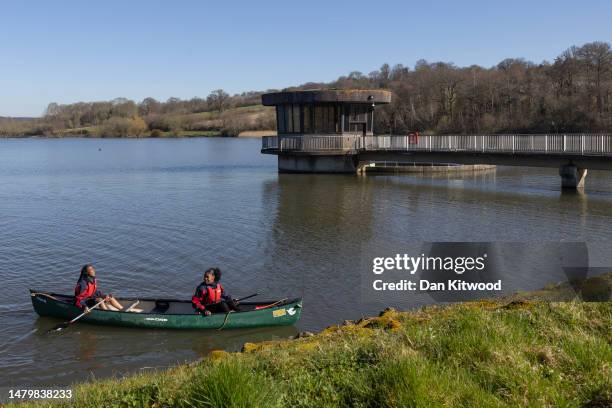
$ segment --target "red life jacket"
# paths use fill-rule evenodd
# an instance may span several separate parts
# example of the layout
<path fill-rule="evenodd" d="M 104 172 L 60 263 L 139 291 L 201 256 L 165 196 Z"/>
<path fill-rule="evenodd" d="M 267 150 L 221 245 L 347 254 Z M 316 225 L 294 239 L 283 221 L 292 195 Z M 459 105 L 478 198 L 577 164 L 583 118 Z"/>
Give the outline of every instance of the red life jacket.
<path fill-rule="evenodd" d="M 83 308 L 86 304 L 87 300 L 94 297 L 97 291 L 97 285 L 95 277 L 91 281 L 86 277 L 81 277 L 77 283 L 74 290 L 75 294 L 75 305 L 80 308 Z"/>
<path fill-rule="evenodd" d="M 215 288 L 214 286 L 214 289 L 211 285 L 207 286 L 207 290 L 206 303 L 204 304 L 210 304 L 217 303 L 221 301 L 222 294 L 223 292 L 223 288 L 221 284 L 217 283 Z"/>
<path fill-rule="evenodd" d="M 197 288 L 196 293 L 192 298 L 192 302 L 197 309 L 204 310 L 205 306 L 208 305 L 220 302 L 222 300 L 223 290 L 222 284 L 218 283 L 216 285 L 214 284 L 210 285 L 206 284 L 202 284 Z"/>

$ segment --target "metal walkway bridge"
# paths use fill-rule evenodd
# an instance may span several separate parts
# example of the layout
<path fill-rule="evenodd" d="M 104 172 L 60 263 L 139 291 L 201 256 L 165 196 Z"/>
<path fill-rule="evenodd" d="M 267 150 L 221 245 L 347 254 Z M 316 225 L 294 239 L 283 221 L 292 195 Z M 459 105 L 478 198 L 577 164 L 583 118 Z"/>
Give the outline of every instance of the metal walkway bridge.
<path fill-rule="evenodd" d="M 370 163 L 378 161 L 411 161 L 436 163 L 487 164 L 559 168 L 564 187 L 583 187 L 587 169 L 612 170 L 612 134 L 518 134 L 496 135 L 414 135 L 402 136 L 390 135 L 364 136 L 360 134 L 344 134 L 340 135 L 286 135 L 266 137 L 262 138 L 262 153 L 279 155 L 279 169 L 281 169 L 281 160 L 297 160 L 301 157 L 328 157 L 327 162 L 314 163 L 312 160 L 291 165 L 298 171 L 312 172 L 337 172 L 358 171 Z M 347 157 L 352 162 L 354 169 L 349 165 Z M 336 157 L 335 162 L 329 161 L 332 157 Z"/>

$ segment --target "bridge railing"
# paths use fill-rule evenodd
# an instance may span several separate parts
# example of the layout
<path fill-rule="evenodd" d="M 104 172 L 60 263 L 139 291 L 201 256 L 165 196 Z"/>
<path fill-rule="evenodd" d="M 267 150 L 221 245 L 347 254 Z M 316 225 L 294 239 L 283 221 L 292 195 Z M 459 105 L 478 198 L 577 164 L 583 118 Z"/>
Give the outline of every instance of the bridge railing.
<path fill-rule="evenodd" d="M 270 149 L 284 151 L 298 151 L 311 152 L 335 150 L 342 151 L 350 151 L 362 149 L 362 143 L 361 136 L 349 135 L 327 136 L 319 135 L 301 135 L 299 136 L 267 136 L 262 138 L 262 150 Z"/>
<path fill-rule="evenodd" d="M 320 152 L 329 151 L 377 151 L 382 150 L 405 151 L 434 151 L 498 153 L 571 154 L 612 156 L 612 134 L 510 134 L 506 135 L 421 135 L 417 136 L 389 135 L 366 136 L 358 135 L 314 135 L 278 136 L 263 137 L 262 142 L 262 149 L 285 151 Z"/>
<path fill-rule="evenodd" d="M 276 136 L 265 136 L 263 137 L 262 138 L 262 150 L 267 150 L 278 149 L 278 137 Z"/>

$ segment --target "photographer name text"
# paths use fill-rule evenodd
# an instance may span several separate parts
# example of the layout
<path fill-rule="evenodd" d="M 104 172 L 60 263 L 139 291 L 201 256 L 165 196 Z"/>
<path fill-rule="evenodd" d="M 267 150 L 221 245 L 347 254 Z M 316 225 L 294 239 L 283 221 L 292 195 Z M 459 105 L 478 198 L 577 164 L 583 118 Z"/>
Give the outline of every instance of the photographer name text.
<path fill-rule="evenodd" d="M 502 286 L 501 279 L 494 282 L 469 282 L 458 279 L 450 279 L 445 282 L 432 282 L 421 278 L 418 282 L 407 280 L 402 280 L 394 282 L 386 282 L 379 279 L 373 281 L 373 288 L 377 291 L 485 291 L 502 291 Z"/>

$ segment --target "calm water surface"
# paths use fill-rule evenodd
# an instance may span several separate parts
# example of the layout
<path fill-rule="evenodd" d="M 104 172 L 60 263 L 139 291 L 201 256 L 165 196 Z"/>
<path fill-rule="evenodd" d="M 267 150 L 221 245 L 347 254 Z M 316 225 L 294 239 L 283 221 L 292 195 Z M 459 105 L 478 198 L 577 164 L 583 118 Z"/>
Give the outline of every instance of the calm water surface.
<path fill-rule="evenodd" d="M 0 386 L 61 385 L 91 377 L 115 375 L 194 360 L 214 349 L 238 350 L 244 342 L 288 337 L 300 330 L 312 330 L 379 311 L 386 303 L 364 303 L 360 293 L 359 253 L 363 245 L 379 241 L 587 241 L 594 245 L 593 256 L 605 263 L 612 231 L 612 182 L 609 173 L 589 172 L 586 194 L 560 194 L 559 178 L 555 169 L 499 168 L 495 171 L 457 176 L 423 176 L 279 175 L 276 171 L 276 157 L 259 154 L 260 140 L 214 139 L 153 140 L 13 139 L 0 142 Z M 224 271 L 224 284 L 235 298 L 258 291 L 268 298 L 303 296 L 305 308 L 296 328 L 242 330 L 209 333 L 121 329 L 78 324 L 61 335 L 44 335 L 58 320 L 36 317 L 27 290 L 32 287 L 63 293 L 72 291 L 81 265 L 87 262 L 96 264 L 101 290 L 119 295 L 189 298 L 207 266 L 220 266 Z M 407 308 L 430 302 L 426 297 L 416 297 L 394 306 Z M 530 284 L 535 288 L 559 278 L 551 276 L 536 276 Z"/>

